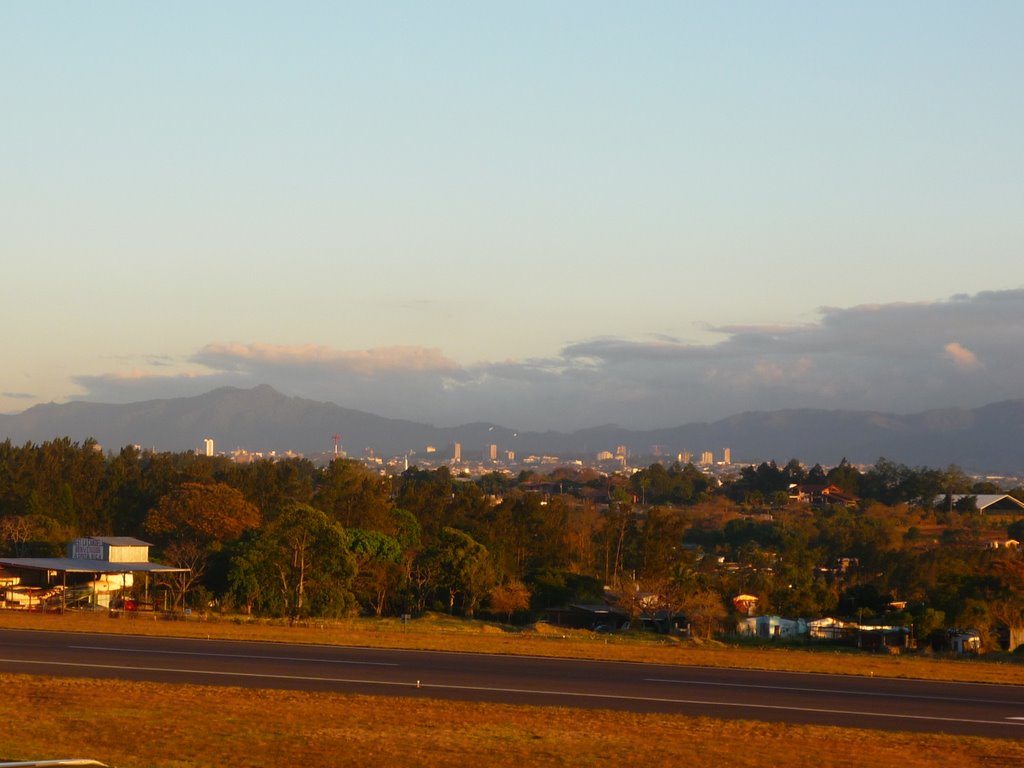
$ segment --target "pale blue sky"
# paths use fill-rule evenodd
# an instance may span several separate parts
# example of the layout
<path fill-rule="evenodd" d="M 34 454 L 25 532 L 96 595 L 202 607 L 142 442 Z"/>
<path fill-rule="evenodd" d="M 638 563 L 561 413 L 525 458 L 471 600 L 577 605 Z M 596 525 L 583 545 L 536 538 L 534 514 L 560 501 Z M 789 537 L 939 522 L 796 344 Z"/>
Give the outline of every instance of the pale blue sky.
<path fill-rule="evenodd" d="M 34 3 L 0 5 L 0 252 L 4 263 L 0 297 L 11 324 L 1 345 L 0 412 L 74 398 L 120 401 L 203 391 L 221 383 L 271 383 L 286 392 L 397 416 L 449 423 L 479 418 L 519 426 L 576 426 L 613 421 L 639 426 L 714 418 L 750 408 L 805 405 L 889 409 L 972 405 L 1024 394 L 1006 382 L 1024 341 L 1015 311 L 1005 333 L 992 335 L 988 312 L 1024 289 L 1024 46 L 1024 3 L 999 3 L 386 3 Z M 904 342 L 897 359 L 935 362 L 896 377 L 875 336 L 845 350 L 843 387 L 822 372 L 837 367 L 807 350 L 782 354 L 766 340 L 777 325 L 828 340 L 839 319 L 860 317 L 864 304 L 897 323 L 878 332 L 888 343 Z M 930 348 L 898 322 L 906 302 L 937 323 Z M 803 385 L 762 386 L 770 371 L 802 373 Z M 637 352 L 647 365 L 613 364 L 608 349 Z M 970 362 L 975 361 L 969 385 L 940 366 Z M 750 386 L 725 397 L 720 377 Z M 706 363 L 728 352 L 727 371 Z M 977 353 L 995 335 L 1007 345 Z M 965 324 L 966 307 L 983 320 Z"/>

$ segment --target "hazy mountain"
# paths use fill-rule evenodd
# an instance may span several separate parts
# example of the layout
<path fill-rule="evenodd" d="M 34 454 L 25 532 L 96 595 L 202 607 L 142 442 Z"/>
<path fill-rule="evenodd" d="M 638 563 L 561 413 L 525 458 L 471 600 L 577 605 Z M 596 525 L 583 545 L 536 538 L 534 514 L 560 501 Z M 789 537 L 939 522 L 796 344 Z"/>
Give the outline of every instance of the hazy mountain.
<path fill-rule="evenodd" d="M 0 438 L 7 437 L 17 443 L 69 436 L 78 442 L 92 437 L 109 450 L 132 444 L 157 450 L 180 451 L 200 448 L 207 437 L 214 439 L 217 451 L 228 451 L 240 447 L 252 451 L 293 451 L 308 455 L 332 450 L 334 434 L 340 435 L 343 449 L 351 455 L 361 455 L 364 449 L 372 448 L 380 455 L 399 455 L 410 450 L 423 451 L 427 445 L 436 445 L 440 451 L 459 439 L 472 443 L 478 451 L 485 443 L 506 441 L 513 431 L 486 424 L 472 424 L 450 429 L 382 417 L 328 403 L 283 395 L 265 384 L 251 389 L 223 388 L 195 397 L 144 401 L 118 405 L 81 402 L 38 405 L 16 415 L 0 415 Z"/>
<path fill-rule="evenodd" d="M 572 432 L 518 433 L 512 429 L 482 422 L 447 428 L 387 418 L 333 404 L 282 395 L 267 385 L 250 389 L 222 388 L 197 397 L 148 401 L 119 405 L 78 402 L 35 406 L 17 415 L 0 415 L 0 436 L 21 444 L 68 436 L 77 441 L 93 438 L 110 451 L 132 443 L 159 450 L 179 451 L 197 449 L 206 437 L 214 438 L 217 450 L 294 451 L 308 455 L 331 451 L 334 433 L 340 435 L 343 449 L 353 456 L 370 447 L 383 457 L 413 452 L 421 457 L 429 444 L 437 448 L 440 459 L 450 457 L 452 444 L 461 442 L 466 457 L 494 442 L 502 450 L 514 450 L 520 459 L 531 454 L 592 458 L 597 452 L 625 444 L 634 456 L 660 451 L 664 456 L 690 450 L 695 458 L 708 449 L 720 460 L 725 447 L 731 448 L 734 463 L 797 458 L 806 463 L 835 464 L 844 456 L 854 463 L 869 463 L 881 456 L 913 466 L 943 467 L 954 463 L 970 471 L 1004 474 L 1024 474 L 1024 400 L 1007 401 L 973 409 L 934 410 L 905 416 L 873 412 L 800 410 L 745 413 L 711 423 L 696 423 L 658 430 L 636 431 L 609 425 Z"/>

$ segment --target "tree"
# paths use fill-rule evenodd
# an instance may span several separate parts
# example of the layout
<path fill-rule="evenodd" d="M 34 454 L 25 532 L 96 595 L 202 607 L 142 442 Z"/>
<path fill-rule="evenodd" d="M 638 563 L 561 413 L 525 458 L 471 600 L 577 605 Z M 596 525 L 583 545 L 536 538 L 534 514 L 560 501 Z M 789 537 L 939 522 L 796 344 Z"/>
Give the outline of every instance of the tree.
<path fill-rule="evenodd" d="M 246 500 L 238 490 L 225 484 L 183 483 L 174 490 L 160 499 L 155 508 L 151 509 L 145 520 L 145 528 L 151 535 L 163 539 L 188 538 L 205 545 L 213 545 L 237 539 L 244 531 L 260 526 L 262 517 L 258 509 Z"/>
<path fill-rule="evenodd" d="M 325 513 L 306 504 L 295 503 L 286 506 L 266 528 L 263 536 L 277 545 L 266 550 L 271 560 L 270 567 L 276 572 L 285 608 L 293 618 L 309 615 L 339 616 L 348 612 L 352 606 L 352 596 L 349 587 L 356 573 L 356 562 L 349 548 L 349 539 L 344 529 L 330 519 Z"/>
<path fill-rule="evenodd" d="M 789 484 L 797 484 L 802 483 L 808 480 L 808 476 L 803 466 L 798 459 L 794 458 L 789 460 L 782 470 L 783 475 L 787 478 Z M 818 467 L 819 474 L 822 468 Z M 774 489 L 777 490 L 786 490 L 784 489 Z"/>
<path fill-rule="evenodd" d="M 518 492 L 510 495 L 490 510 L 474 528 L 474 532 L 479 531 L 478 537 L 488 548 L 495 563 L 502 573 L 513 580 L 522 580 L 530 573 L 546 568 L 561 568 L 568 563 L 568 552 L 564 542 L 569 514 L 567 502 L 559 496 L 546 502 L 539 494 Z"/>
<path fill-rule="evenodd" d="M 512 581 L 505 584 L 492 588 L 489 595 L 490 610 L 506 615 L 506 623 L 511 623 L 511 617 L 514 612 L 529 609 L 531 593 L 522 582 Z"/>
<path fill-rule="evenodd" d="M 346 459 L 336 459 L 323 471 L 312 504 L 326 512 L 345 527 L 383 530 L 387 528 L 390 505 L 390 485 L 387 479 L 373 473 L 363 463 Z"/>
<path fill-rule="evenodd" d="M 595 538 L 602 525 L 602 517 L 595 504 L 590 499 L 569 506 L 563 540 L 568 570 L 577 574 L 597 572 L 598 568 L 595 545 Z"/>
<path fill-rule="evenodd" d="M 273 615 L 285 615 L 288 606 L 287 592 L 279 588 L 279 574 L 278 565 L 281 553 L 278 542 L 257 534 L 239 541 L 231 555 L 227 579 L 231 596 L 243 609 L 246 614 L 257 612 Z"/>
<path fill-rule="evenodd" d="M 23 557 L 25 543 L 29 540 L 31 533 L 31 527 L 26 517 L 13 515 L 0 518 L 0 541 L 4 542 L 10 554 L 16 557 Z"/>
<path fill-rule="evenodd" d="M 452 522 L 452 505 L 454 498 L 453 480 L 447 467 L 442 467 L 435 471 L 421 470 L 416 467 L 411 467 L 403 473 L 398 481 L 396 505 L 413 513 L 422 527 L 424 536 L 432 542 L 440 533 L 441 529 Z"/>
<path fill-rule="evenodd" d="M 636 515 L 628 499 L 628 493 L 621 489 L 614 489 L 611 493 L 611 497 L 599 535 L 600 543 L 603 549 L 604 559 L 604 581 L 608 584 L 618 584 L 627 568 L 635 565 L 635 559 L 631 557 L 638 543 Z"/>
<path fill-rule="evenodd" d="M 964 495 L 953 504 L 954 509 L 962 513 L 974 513 L 978 512 L 977 497 L 972 495 Z"/>
<path fill-rule="evenodd" d="M 720 594 L 710 589 L 700 589 L 683 598 L 680 605 L 693 632 L 698 636 L 706 640 L 710 640 L 716 632 L 720 630 L 722 623 L 728 615 Z"/>
<path fill-rule="evenodd" d="M 684 559 L 683 539 L 688 523 L 680 512 L 673 510 L 666 510 L 660 507 L 653 507 L 648 510 L 643 526 L 641 555 L 642 559 L 641 574 L 645 581 L 659 579 L 674 571 Z"/>
<path fill-rule="evenodd" d="M 164 497 L 146 515 L 145 528 L 161 544 L 163 556 L 173 565 L 187 570 L 173 575 L 169 578 L 175 598 L 175 606 L 182 605 L 188 590 L 204 576 L 210 554 L 221 549 L 225 544 L 238 539 L 245 531 L 258 527 L 261 521 L 260 511 L 245 499 L 239 491 L 225 484 L 183 483 Z"/>
<path fill-rule="evenodd" d="M 269 515 L 292 503 L 310 503 L 313 496 L 315 483 L 320 480 L 320 472 L 310 460 L 295 458 L 290 458 L 285 460 L 261 460 L 245 465 L 233 465 L 227 479 L 260 509 Z"/>
<path fill-rule="evenodd" d="M 843 492 L 852 496 L 857 496 L 860 492 L 860 487 L 861 473 L 849 463 L 845 456 L 840 463 L 829 471 L 826 475 L 826 482 L 840 488 Z"/>
<path fill-rule="evenodd" d="M 130 446 L 124 448 L 110 460 L 106 468 L 104 483 L 112 529 L 123 535 L 137 535 L 141 533 L 145 514 L 154 504 L 154 499 L 144 497 L 142 493 L 142 483 L 143 467 L 140 450 Z"/>
<path fill-rule="evenodd" d="M 739 479 L 730 485 L 728 493 L 733 500 L 753 504 L 761 503 L 764 499 L 774 497 L 774 493 L 787 491 L 791 483 L 803 481 L 804 471 L 797 460 L 793 459 L 781 470 L 774 461 L 764 462 L 756 467 L 745 467 L 741 469 Z"/>
<path fill-rule="evenodd" d="M 487 549 L 468 534 L 455 528 L 444 527 L 436 544 L 423 554 L 423 559 L 429 563 L 429 570 L 437 575 L 436 585 L 446 596 L 448 613 L 453 613 L 456 602 L 460 600 L 463 613 L 468 617 L 472 617 L 483 598 L 495 583 L 494 569 Z"/>
<path fill-rule="evenodd" d="M 353 584 L 358 598 L 362 598 L 378 618 L 382 615 L 391 589 L 396 586 L 401 579 L 402 571 L 401 567 L 403 553 L 402 546 L 396 538 L 380 532 L 361 529 L 347 529 L 350 550 L 355 558 L 357 571 Z"/>

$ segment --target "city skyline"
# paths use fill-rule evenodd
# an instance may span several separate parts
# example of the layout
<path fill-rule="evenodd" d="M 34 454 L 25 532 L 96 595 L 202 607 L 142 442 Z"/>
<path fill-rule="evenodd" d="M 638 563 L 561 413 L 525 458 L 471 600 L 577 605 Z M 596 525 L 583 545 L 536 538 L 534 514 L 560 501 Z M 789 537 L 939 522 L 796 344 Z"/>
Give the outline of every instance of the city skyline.
<path fill-rule="evenodd" d="M 316 3 L 297 14 L 292 6 L 182 3 L 173 7 L 59 8 L 41 4 L 1 8 L 0 80 L 9 101 L 0 130 L 3 279 L 0 298 L 18 328 L 4 337 L 0 414 L 71 399 L 121 403 L 268 383 L 284 393 L 444 426 L 484 419 L 531 429 L 573 429 L 609 422 L 640 429 L 780 408 L 845 408 L 905 413 L 944 407 L 970 408 L 1023 395 L 1024 281 L 1019 256 L 1024 240 L 1024 98 L 1016 82 L 1024 57 L 1016 38 L 1024 8 L 1014 3 L 861 4 L 856 7 L 652 4 L 641 10 L 602 3 L 350 7 Z"/>
<path fill-rule="evenodd" d="M 532 456 L 547 464 L 604 456 L 605 461 L 646 463 L 648 459 L 715 464 L 745 464 L 796 459 L 809 464 L 836 465 L 844 460 L 863 466 L 881 459 L 911 466 L 947 467 L 953 464 L 981 475 L 1020 475 L 1022 464 L 1019 435 L 1024 419 L 1024 397 L 975 409 L 933 410 L 904 415 L 873 411 L 833 411 L 809 409 L 752 412 L 713 422 L 699 422 L 643 431 L 608 425 L 570 432 L 521 430 L 513 426 L 482 422 L 445 427 L 375 415 L 326 402 L 287 396 L 265 385 L 246 390 L 228 386 L 196 397 L 164 399 L 121 405 L 75 403 L 38 406 L 18 416 L 0 415 L 0 433 L 12 445 L 58 441 L 89 443 L 110 454 L 129 444 L 153 452 L 208 450 L 198 442 L 203 434 L 226 454 L 240 448 L 245 455 L 333 457 L 343 455 L 387 460 L 418 456 L 431 465 L 476 458 L 493 451 L 500 463 L 529 463 Z M 721 463 L 713 452 L 723 448 Z"/>

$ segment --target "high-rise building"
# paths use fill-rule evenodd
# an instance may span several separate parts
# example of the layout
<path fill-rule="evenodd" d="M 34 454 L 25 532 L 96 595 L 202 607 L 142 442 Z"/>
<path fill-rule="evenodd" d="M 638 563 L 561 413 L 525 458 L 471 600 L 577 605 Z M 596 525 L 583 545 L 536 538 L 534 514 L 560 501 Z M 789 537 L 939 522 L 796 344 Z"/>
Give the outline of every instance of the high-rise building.
<path fill-rule="evenodd" d="M 461 462 L 461 443 L 458 442 L 454 443 L 453 456 L 453 462 L 457 463 Z"/>
<path fill-rule="evenodd" d="M 714 462 L 713 453 L 710 451 L 704 451 L 701 455 L 701 459 L 700 463 L 703 465 L 712 465 Z"/>
<path fill-rule="evenodd" d="M 487 456 L 489 461 L 493 462 L 497 461 L 498 451 L 498 446 L 495 444 L 489 444 L 487 450 Z"/>
<path fill-rule="evenodd" d="M 680 464 L 685 465 L 689 464 L 693 461 L 693 456 L 692 452 L 688 451 L 683 451 L 677 454 L 677 460 Z"/>
<path fill-rule="evenodd" d="M 204 454 L 209 457 L 214 456 L 214 440 L 211 438 L 205 438 L 203 442 L 204 442 Z"/>
<path fill-rule="evenodd" d="M 731 463 L 731 449 L 727 447 L 723 451 L 723 464 L 730 465 Z"/>

